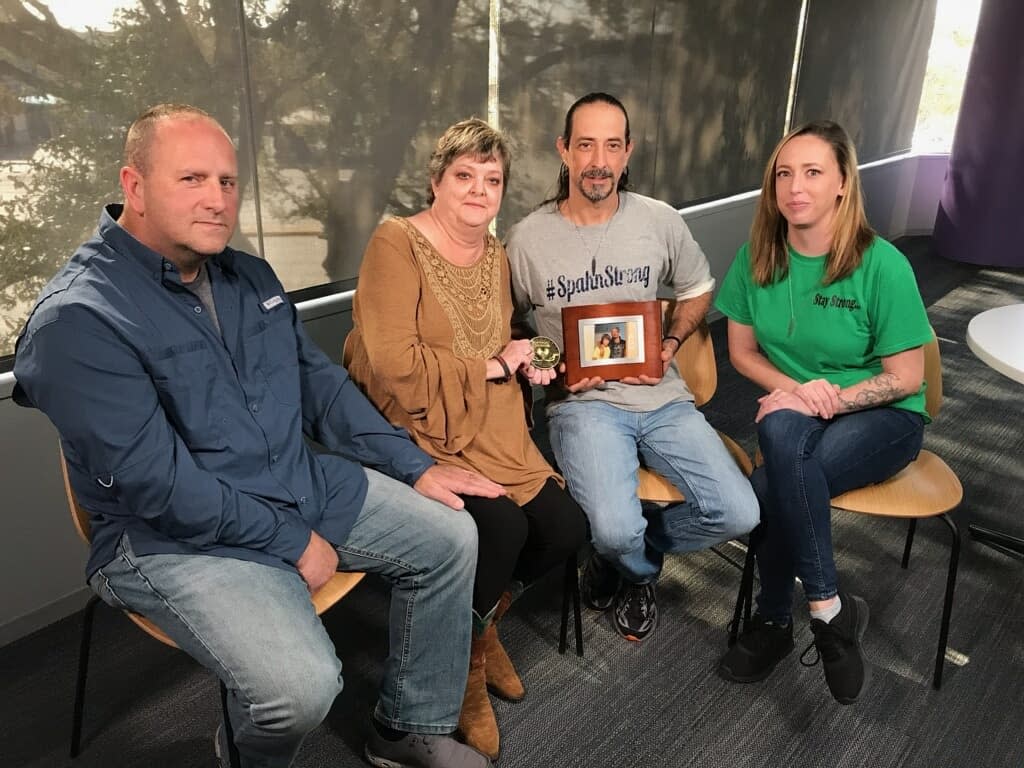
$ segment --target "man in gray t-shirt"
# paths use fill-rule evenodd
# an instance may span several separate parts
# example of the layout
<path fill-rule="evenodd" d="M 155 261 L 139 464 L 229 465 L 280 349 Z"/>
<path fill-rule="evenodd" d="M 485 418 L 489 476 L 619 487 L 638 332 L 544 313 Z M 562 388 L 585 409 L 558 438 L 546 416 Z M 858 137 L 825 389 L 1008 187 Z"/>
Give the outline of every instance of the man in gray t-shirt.
<path fill-rule="evenodd" d="M 677 303 L 662 343 L 663 376 L 605 381 L 597 375 L 566 388 L 560 379 L 547 388 L 547 413 L 553 450 L 570 491 L 589 517 L 595 554 L 584 568 L 581 590 L 589 608 L 612 611 L 613 626 L 627 639 L 642 640 L 657 626 L 654 586 L 665 552 L 694 551 L 751 531 L 759 517 L 757 501 L 747 481 L 699 410 L 672 360 L 680 344 L 698 326 L 709 308 L 714 283 L 705 257 L 678 212 L 661 202 L 625 190 L 632 147 L 627 111 L 616 98 L 595 92 L 578 100 L 567 112 L 564 134 L 556 142 L 562 161 L 558 194 L 510 229 L 507 245 L 517 309 L 522 314 L 532 311 L 538 333 L 563 344 L 562 307 L 657 299 L 659 285 L 671 289 Z M 687 501 L 662 510 L 643 511 L 636 493 L 640 459 L 678 487 Z"/>

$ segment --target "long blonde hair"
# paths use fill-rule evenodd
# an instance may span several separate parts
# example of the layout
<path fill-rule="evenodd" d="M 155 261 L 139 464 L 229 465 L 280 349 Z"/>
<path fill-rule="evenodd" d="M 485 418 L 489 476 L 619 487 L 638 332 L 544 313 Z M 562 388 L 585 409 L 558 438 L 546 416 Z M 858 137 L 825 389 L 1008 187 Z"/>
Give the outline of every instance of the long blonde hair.
<path fill-rule="evenodd" d="M 845 191 L 839 200 L 833 221 L 834 226 L 830 251 L 826 257 L 826 271 L 822 282 L 826 285 L 848 276 L 859 267 L 863 254 L 876 235 L 866 220 L 855 149 L 845 130 L 833 121 L 813 121 L 794 129 L 781 139 L 770 156 L 764 175 L 760 195 L 750 236 L 751 265 L 753 280 L 760 286 L 765 286 L 785 277 L 789 271 L 788 223 L 778 208 L 776 193 L 776 164 L 782 148 L 794 137 L 805 135 L 814 136 L 830 144 L 845 184 Z"/>

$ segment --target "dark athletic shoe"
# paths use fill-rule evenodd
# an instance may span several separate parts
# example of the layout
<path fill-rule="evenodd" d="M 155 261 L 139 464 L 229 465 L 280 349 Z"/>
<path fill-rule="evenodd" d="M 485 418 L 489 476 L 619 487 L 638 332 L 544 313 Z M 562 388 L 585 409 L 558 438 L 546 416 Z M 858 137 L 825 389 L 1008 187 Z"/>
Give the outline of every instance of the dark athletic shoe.
<path fill-rule="evenodd" d="M 869 611 L 865 601 L 857 596 L 840 593 L 841 607 L 840 613 L 829 622 L 811 619 L 811 629 L 814 635 L 813 646 L 822 661 L 827 685 L 836 701 L 842 704 L 852 704 L 859 696 L 870 678 L 870 668 L 863 656 L 861 642 L 868 623 Z M 812 666 L 817 663 L 817 657 L 810 664 L 801 659 L 805 666 Z"/>
<path fill-rule="evenodd" d="M 734 645 L 722 658 L 718 667 L 718 675 L 731 682 L 750 683 L 761 681 L 769 676 L 777 664 L 794 649 L 792 622 L 784 626 L 763 619 L 759 614 L 755 614 Z"/>
<path fill-rule="evenodd" d="M 485 755 L 447 735 L 436 735 L 411 733 L 398 741 L 390 741 L 381 736 L 374 728 L 370 726 L 364 751 L 366 758 L 370 764 L 379 768 L 491 768 L 492 763 Z"/>
<path fill-rule="evenodd" d="M 587 561 L 584 566 L 580 580 L 580 589 L 582 602 L 590 609 L 604 611 L 610 607 L 619 589 L 620 579 L 617 569 L 594 552 Z"/>
<path fill-rule="evenodd" d="M 652 633 L 657 624 L 658 615 L 654 584 L 630 584 L 624 582 L 616 596 L 612 618 L 614 627 L 625 639 L 637 642 L 642 641 Z"/>

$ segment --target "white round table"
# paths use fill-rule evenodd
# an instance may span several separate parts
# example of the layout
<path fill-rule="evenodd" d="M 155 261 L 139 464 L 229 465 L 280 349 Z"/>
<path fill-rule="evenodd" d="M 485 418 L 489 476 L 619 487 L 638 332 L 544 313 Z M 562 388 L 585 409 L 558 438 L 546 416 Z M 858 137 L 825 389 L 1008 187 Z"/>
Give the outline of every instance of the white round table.
<path fill-rule="evenodd" d="M 1024 385 L 1024 303 L 990 309 L 977 315 L 969 322 L 966 338 L 968 345 L 977 357 L 994 369 Z"/>
<path fill-rule="evenodd" d="M 969 347 L 979 359 L 997 371 L 1024 385 L 1024 304 L 1015 304 L 988 310 L 977 315 L 969 322 L 966 338 Z M 975 540 L 993 546 L 1001 551 L 1020 557 L 1024 555 L 1024 540 L 1006 533 L 971 524 L 968 529 Z"/>

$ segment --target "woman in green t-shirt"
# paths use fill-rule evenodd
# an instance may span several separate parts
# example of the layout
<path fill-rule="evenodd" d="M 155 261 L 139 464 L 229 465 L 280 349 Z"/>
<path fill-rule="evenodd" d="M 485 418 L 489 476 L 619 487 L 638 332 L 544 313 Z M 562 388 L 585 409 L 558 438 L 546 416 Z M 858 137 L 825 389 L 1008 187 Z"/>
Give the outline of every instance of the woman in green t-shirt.
<path fill-rule="evenodd" d="M 749 242 L 741 248 L 722 285 L 715 305 L 727 316 L 730 359 L 739 372 L 764 389 L 755 418 L 763 461 L 750 478 L 761 505 L 762 522 L 751 538 L 756 551 L 761 587 L 754 619 L 719 664 L 720 675 L 744 683 L 764 679 L 793 648 L 792 613 L 794 577 L 800 578 L 809 606 L 814 639 L 831 693 L 840 703 L 853 703 L 868 678 L 860 643 L 869 618 L 865 600 L 839 588 L 831 543 L 831 499 L 846 491 L 890 478 L 917 456 L 925 422 L 922 346 L 933 336 L 911 268 L 901 253 L 874 233 L 865 218 L 855 151 L 845 131 L 833 122 L 813 122 L 783 137 L 768 162 Z"/>

